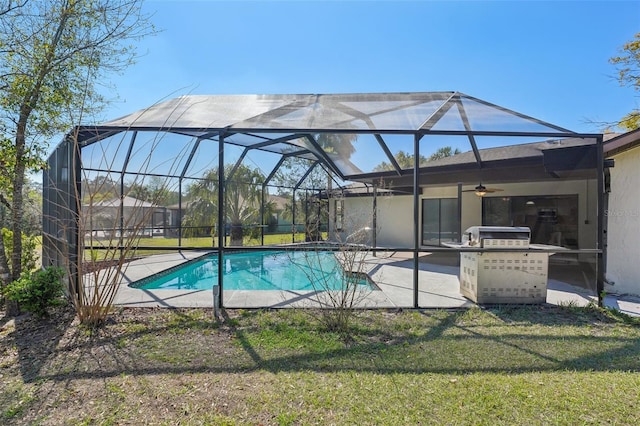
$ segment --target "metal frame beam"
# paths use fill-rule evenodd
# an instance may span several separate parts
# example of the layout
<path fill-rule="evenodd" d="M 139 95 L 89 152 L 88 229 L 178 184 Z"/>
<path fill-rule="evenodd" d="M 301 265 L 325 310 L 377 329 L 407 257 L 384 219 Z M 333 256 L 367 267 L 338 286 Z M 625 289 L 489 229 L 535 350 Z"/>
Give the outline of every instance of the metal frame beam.
<path fill-rule="evenodd" d="M 225 189 L 224 158 L 224 133 L 219 134 L 218 183 L 218 265 L 218 306 L 223 309 L 224 305 L 223 292 L 223 276 L 224 272 L 223 255 L 225 243 L 224 211 Z M 215 291 L 212 297 L 216 296 Z"/>
<path fill-rule="evenodd" d="M 233 176 L 240 165 L 250 150 L 250 148 L 245 148 L 234 165 L 232 167 L 227 175 L 226 179 L 228 180 L 232 180 Z"/>
<path fill-rule="evenodd" d="M 450 110 L 453 105 L 452 99 L 458 95 L 458 93 L 454 91 L 449 98 L 444 101 L 443 105 L 439 108 L 430 116 L 423 122 L 419 129 L 422 130 L 430 131 L 433 126 Z"/>
<path fill-rule="evenodd" d="M 294 191 L 298 189 L 303 182 L 320 162 L 319 160 L 316 160 L 307 170 L 294 187 Z"/>
<path fill-rule="evenodd" d="M 401 172 L 401 168 L 397 162 L 397 161 L 389 149 L 382 137 L 378 134 L 374 134 L 374 136 L 385 153 L 397 174 L 399 177 L 402 173 Z"/>
<path fill-rule="evenodd" d="M 395 169 L 385 175 L 395 173 L 409 180 L 410 170 L 403 172 L 381 135 L 411 135 L 414 139 L 413 196 L 414 235 L 413 250 L 403 248 L 414 253 L 414 290 L 413 295 L 414 307 L 419 307 L 419 253 L 421 245 L 420 232 L 420 144 L 423 137 L 428 135 L 467 136 L 477 163 L 469 163 L 470 167 L 489 169 L 494 165 L 491 161 L 483 162 L 475 139 L 486 136 L 513 137 L 567 138 L 574 137 L 595 139 L 598 145 L 597 160 L 597 184 L 598 199 L 597 248 L 593 250 L 579 250 L 580 253 L 596 253 L 598 269 L 596 287 L 600 304 L 604 281 L 604 227 L 605 223 L 603 198 L 604 188 L 604 155 L 602 151 L 602 136 L 597 134 L 578 134 L 562 128 L 457 92 L 445 92 L 433 97 L 429 102 L 444 103 L 417 130 L 399 129 L 374 129 L 371 117 L 385 112 L 380 110 L 365 116 L 350 106 L 337 103 L 330 106 L 355 119 L 364 120 L 365 125 L 357 129 L 350 129 L 346 126 L 339 128 L 307 129 L 261 128 L 233 129 L 199 129 L 131 126 L 125 129 L 116 126 L 80 127 L 75 129 L 84 138 L 78 146 L 85 146 L 123 132 L 132 133 L 120 178 L 120 218 L 121 240 L 124 229 L 124 181 L 138 131 L 155 131 L 189 135 L 197 138 L 180 176 L 180 188 L 201 141 L 216 135 L 219 146 L 218 207 L 219 305 L 223 307 L 223 256 L 225 249 L 225 184 L 234 174 L 249 150 L 256 149 L 277 153 L 278 146 L 269 151 L 267 147 L 299 138 L 307 139 L 305 144 L 289 144 L 294 149 L 301 148 L 293 152 L 284 154 L 262 185 L 262 200 L 261 207 L 263 212 L 266 187 L 288 156 L 304 156 L 314 163 L 293 188 L 295 210 L 295 193 L 312 170 L 320 164 L 330 177 L 329 182 L 335 182 L 343 189 L 337 179 L 361 178 L 365 175 L 344 175 L 333 161 L 334 156 L 326 152 L 320 145 L 315 135 L 324 133 L 343 134 L 365 134 L 374 136 Z M 545 132 L 476 131 L 472 130 L 466 108 L 474 102 L 544 127 Z M 435 125 L 453 106 L 457 106 L 465 130 L 431 130 Z M 243 146 L 244 150 L 240 158 L 225 177 L 224 156 L 225 144 Z M 303 101 L 289 103 L 276 110 L 269 112 L 253 122 L 259 122 L 266 117 L 277 117 L 289 112 L 293 106 L 307 107 L 318 101 L 318 96 L 310 96 Z M 243 139 L 254 136 L 258 142 L 247 146 L 230 139 L 232 132 L 248 134 Z M 288 132 L 293 134 L 273 139 L 248 133 L 277 134 Z M 410 98 L 414 105 L 425 102 L 425 98 L 415 96 Z M 152 175 L 130 171 L 129 175 Z M 460 201 L 462 187 L 458 184 L 458 198 Z M 374 197 L 379 196 L 377 187 L 374 183 Z M 388 110 L 401 110 L 400 106 Z M 180 210 L 182 201 L 180 189 Z M 459 202 L 458 217 L 461 206 Z"/>
<path fill-rule="evenodd" d="M 327 166 L 343 180 L 345 180 L 345 176 L 338 170 L 333 161 L 329 158 L 327 154 L 311 134 L 305 135 L 307 139 L 313 147 L 317 152 L 315 154 L 321 156 Z"/>
<path fill-rule="evenodd" d="M 123 253 L 124 229 L 124 178 L 131 156 L 135 141 L 137 137 L 137 131 L 134 131 L 131 138 L 127 153 L 125 157 L 121 174 L 120 179 L 120 204 L 119 208 L 120 212 L 120 219 L 119 223 L 120 231 L 119 243 L 121 255 L 121 257 Z"/>
<path fill-rule="evenodd" d="M 471 131 L 471 127 L 469 122 L 468 117 L 464 108 L 461 101 L 457 98 L 456 102 L 463 124 L 468 133 L 467 137 L 468 137 L 470 143 L 479 168 L 482 168 L 482 160 L 473 134 Z"/>
<path fill-rule="evenodd" d="M 413 308 L 419 308 L 419 255 L 420 243 L 419 234 L 420 228 L 419 205 L 419 194 L 420 192 L 419 177 L 420 170 L 419 165 L 419 161 L 414 161 L 413 178 L 413 205 L 414 227 L 413 279 Z M 419 158 L 420 152 L 420 142 L 422 135 L 417 133 L 414 137 L 414 158 Z"/>
<path fill-rule="evenodd" d="M 261 208 L 260 217 L 261 215 L 261 220 L 264 220 L 264 209 L 265 191 L 266 187 L 270 181 L 275 175 L 277 171 L 287 158 L 286 156 L 282 156 L 278 162 L 274 167 L 270 173 L 262 184 L 261 193 L 262 193 Z M 261 245 L 264 245 L 264 228 L 261 228 Z"/>
<path fill-rule="evenodd" d="M 597 218 L 597 248 L 599 251 L 597 255 L 597 266 L 596 289 L 598 301 L 598 305 L 602 307 L 604 302 L 603 298 L 606 266 L 605 261 L 604 250 L 606 249 L 605 244 L 606 239 L 604 234 L 605 230 L 605 194 L 606 190 L 604 182 L 604 165 L 603 138 L 601 135 L 597 140 Z"/>
<path fill-rule="evenodd" d="M 182 223 L 182 183 L 185 175 L 202 140 L 202 138 L 197 138 L 190 152 L 186 162 L 180 175 L 178 178 L 178 218 L 179 222 L 178 229 L 178 246 L 182 246 L 182 238 L 183 234 Z"/>

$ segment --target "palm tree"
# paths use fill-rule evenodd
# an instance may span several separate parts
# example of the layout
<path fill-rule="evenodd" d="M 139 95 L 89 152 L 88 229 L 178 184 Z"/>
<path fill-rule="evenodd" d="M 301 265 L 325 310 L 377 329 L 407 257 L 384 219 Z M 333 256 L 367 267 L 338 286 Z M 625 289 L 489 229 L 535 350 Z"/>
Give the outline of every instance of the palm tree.
<path fill-rule="evenodd" d="M 231 227 L 230 235 L 231 237 L 231 245 L 242 245 L 243 231 L 243 224 L 250 222 L 255 222 L 260 218 L 261 185 L 265 178 L 258 169 L 252 169 L 244 165 L 240 165 L 234 173 L 233 180 L 228 181 L 225 186 L 226 213 L 226 217 Z"/>
<path fill-rule="evenodd" d="M 215 236 L 215 227 L 218 217 L 218 173 L 217 169 L 212 169 L 204 174 L 202 179 L 191 185 L 187 189 L 187 211 L 182 220 L 182 225 L 186 227 L 185 236 L 189 237 L 193 237 L 206 235 Z"/>
<path fill-rule="evenodd" d="M 324 133 L 316 135 L 316 139 L 319 145 L 329 154 L 334 154 L 348 160 L 355 151 L 353 144 L 358 138 L 358 134 L 341 134 Z"/>
<path fill-rule="evenodd" d="M 259 210 L 261 195 L 261 185 L 264 179 L 259 169 L 253 169 L 241 164 L 235 171 L 231 180 L 225 182 L 224 190 L 225 208 L 225 223 L 230 226 L 231 245 L 242 245 L 243 225 L 260 219 Z M 215 234 L 216 225 L 218 221 L 218 168 L 213 168 L 206 173 L 201 180 L 189 186 L 187 192 L 188 210 L 183 219 L 183 225 L 189 227 L 191 235 L 197 235 L 205 229 L 213 238 Z M 226 165 L 225 170 L 227 175 L 231 171 L 232 165 Z"/>

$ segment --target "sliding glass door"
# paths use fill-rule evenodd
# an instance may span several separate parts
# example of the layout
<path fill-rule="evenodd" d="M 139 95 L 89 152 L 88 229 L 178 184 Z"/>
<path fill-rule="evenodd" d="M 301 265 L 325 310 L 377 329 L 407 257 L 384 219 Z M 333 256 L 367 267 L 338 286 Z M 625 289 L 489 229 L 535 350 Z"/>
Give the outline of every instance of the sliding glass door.
<path fill-rule="evenodd" d="M 449 198 L 445 199 L 422 199 L 422 245 L 427 245 L 438 246 L 445 242 L 454 242 L 459 241 L 459 231 L 460 225 L 458 213 L 458 198 Z"/>

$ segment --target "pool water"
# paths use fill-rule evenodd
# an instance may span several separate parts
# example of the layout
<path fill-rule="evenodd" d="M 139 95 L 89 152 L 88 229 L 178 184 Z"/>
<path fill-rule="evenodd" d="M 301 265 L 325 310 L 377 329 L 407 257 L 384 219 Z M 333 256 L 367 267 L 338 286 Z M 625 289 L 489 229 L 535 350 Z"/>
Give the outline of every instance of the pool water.
<path fill-rule="evenodd" d="M 224 290 L 290 290 L 301 291 L 340 290 L 345 282 L 345 275 L 333 252 L 317 251 L 296 252 L 292 251 L 262 251 L 260 252 L 228 253 L 223 255 L 224 281 L 223 286 Z M 131 284 L 132 287 L 144 289 L 202 290 L 211 289 L 213 285 L 218 283 L 218 254 L 213 254 L 184 264 L 166 273 L 162 273 Z M 350 276 L 349 281 L 371 288 L 368 279 Z"/>

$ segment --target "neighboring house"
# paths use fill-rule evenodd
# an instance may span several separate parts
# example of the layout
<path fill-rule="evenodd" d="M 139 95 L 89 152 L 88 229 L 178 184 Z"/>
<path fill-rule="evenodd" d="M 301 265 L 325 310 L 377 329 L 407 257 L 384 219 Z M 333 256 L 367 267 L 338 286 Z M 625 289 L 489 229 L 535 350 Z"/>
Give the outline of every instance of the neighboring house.
<path fill-rule="evenodd" d="M 267 224 L 266 233 L 292 233 L 292 208 L 293 202 L 290 195 L 286 196 L 275 195 L 267 194 L 265 202 L 272 203 L 274 208 L 272 212 L 272 222 Z M 316 217 L 314 212 L 305 211 L 305 205 L 304 201 L 305 197 L 304 191 L 299 191 L 296 196 L 296 216 L 297 220 L 296 227 L 296 232 L 304 232 L 305 229 L 304 218 L 307 214 Z"/>
<path fill-rule="evenodd" d="M 605 156 L 615 161 L 614 167 L 610 169 L 610 181 L 608 197 L 608 206 L 606 210 L 607 228 L 606 265 L 606 290 L 620 294 L 629 294 L 640 295 L 640 270 L 635 263 L 640 257 L 640 195 L 640 129 L 621 135 L 607 141 L 604 145 Z"/>
<path fill-rule="evenodd" d="M 142 230 L 143 236 L 160 236 L 164 235 L 165 224 L 170 223 L 170 212 L 166 209 L 136 198 L 126 196 L 121 199 L 117 198 L 96 202 L 90 205 L 83 206 L 83 210 L 87 212 L 85 227 L 86 231 L 91 232 L 97 237 L 108 237 L 119 236 L 121 226 L 125 233 L 134 230 Z"/>
<path fill-rule="evenodd" d="M 292 221 L 291 212 L 292 201 L 291 196 L 284 196 L 267 194 L 267 198 L 264 202 L 272 203 L 274 208 L 271 214 L 272 222 L 267 224 L 266 232 L 278 234 L 291 232 Z M 299 201 L 300 194 L 295 197 Z"/>
<path fill-rule="evenodd" d="M 278 233 L 291 232 L 291 217 L 286 212 L 288 205 L 291 205 L 291 201 L 289 197 L 267 194 L 265 203 L 272 203 L 273 207 L 271 223 L 267 223 L 267 227 L 266 232 Z"/>
<path fill-rule="evenodd" d="M 272 203 L 274 208 L 271 213 L 272 221 L 266 224 L 265 233 L 290 233 L 292 224 L 290 214 L 287 213 L 287 209 L 290 209 L 291 201 L 289 197 L 269 194 L 266 194 L 265 203 Z M 167 224 L 171 229 L 172 234 L 177 234 L 177 230 L 180 226 L 180 221 L 188 210 L 191 203 L 189 200 L 182 203 L 182 209 L 179 204 L 167 206 Z M 211 224 L 212 227 L 217 224 Z"/>

